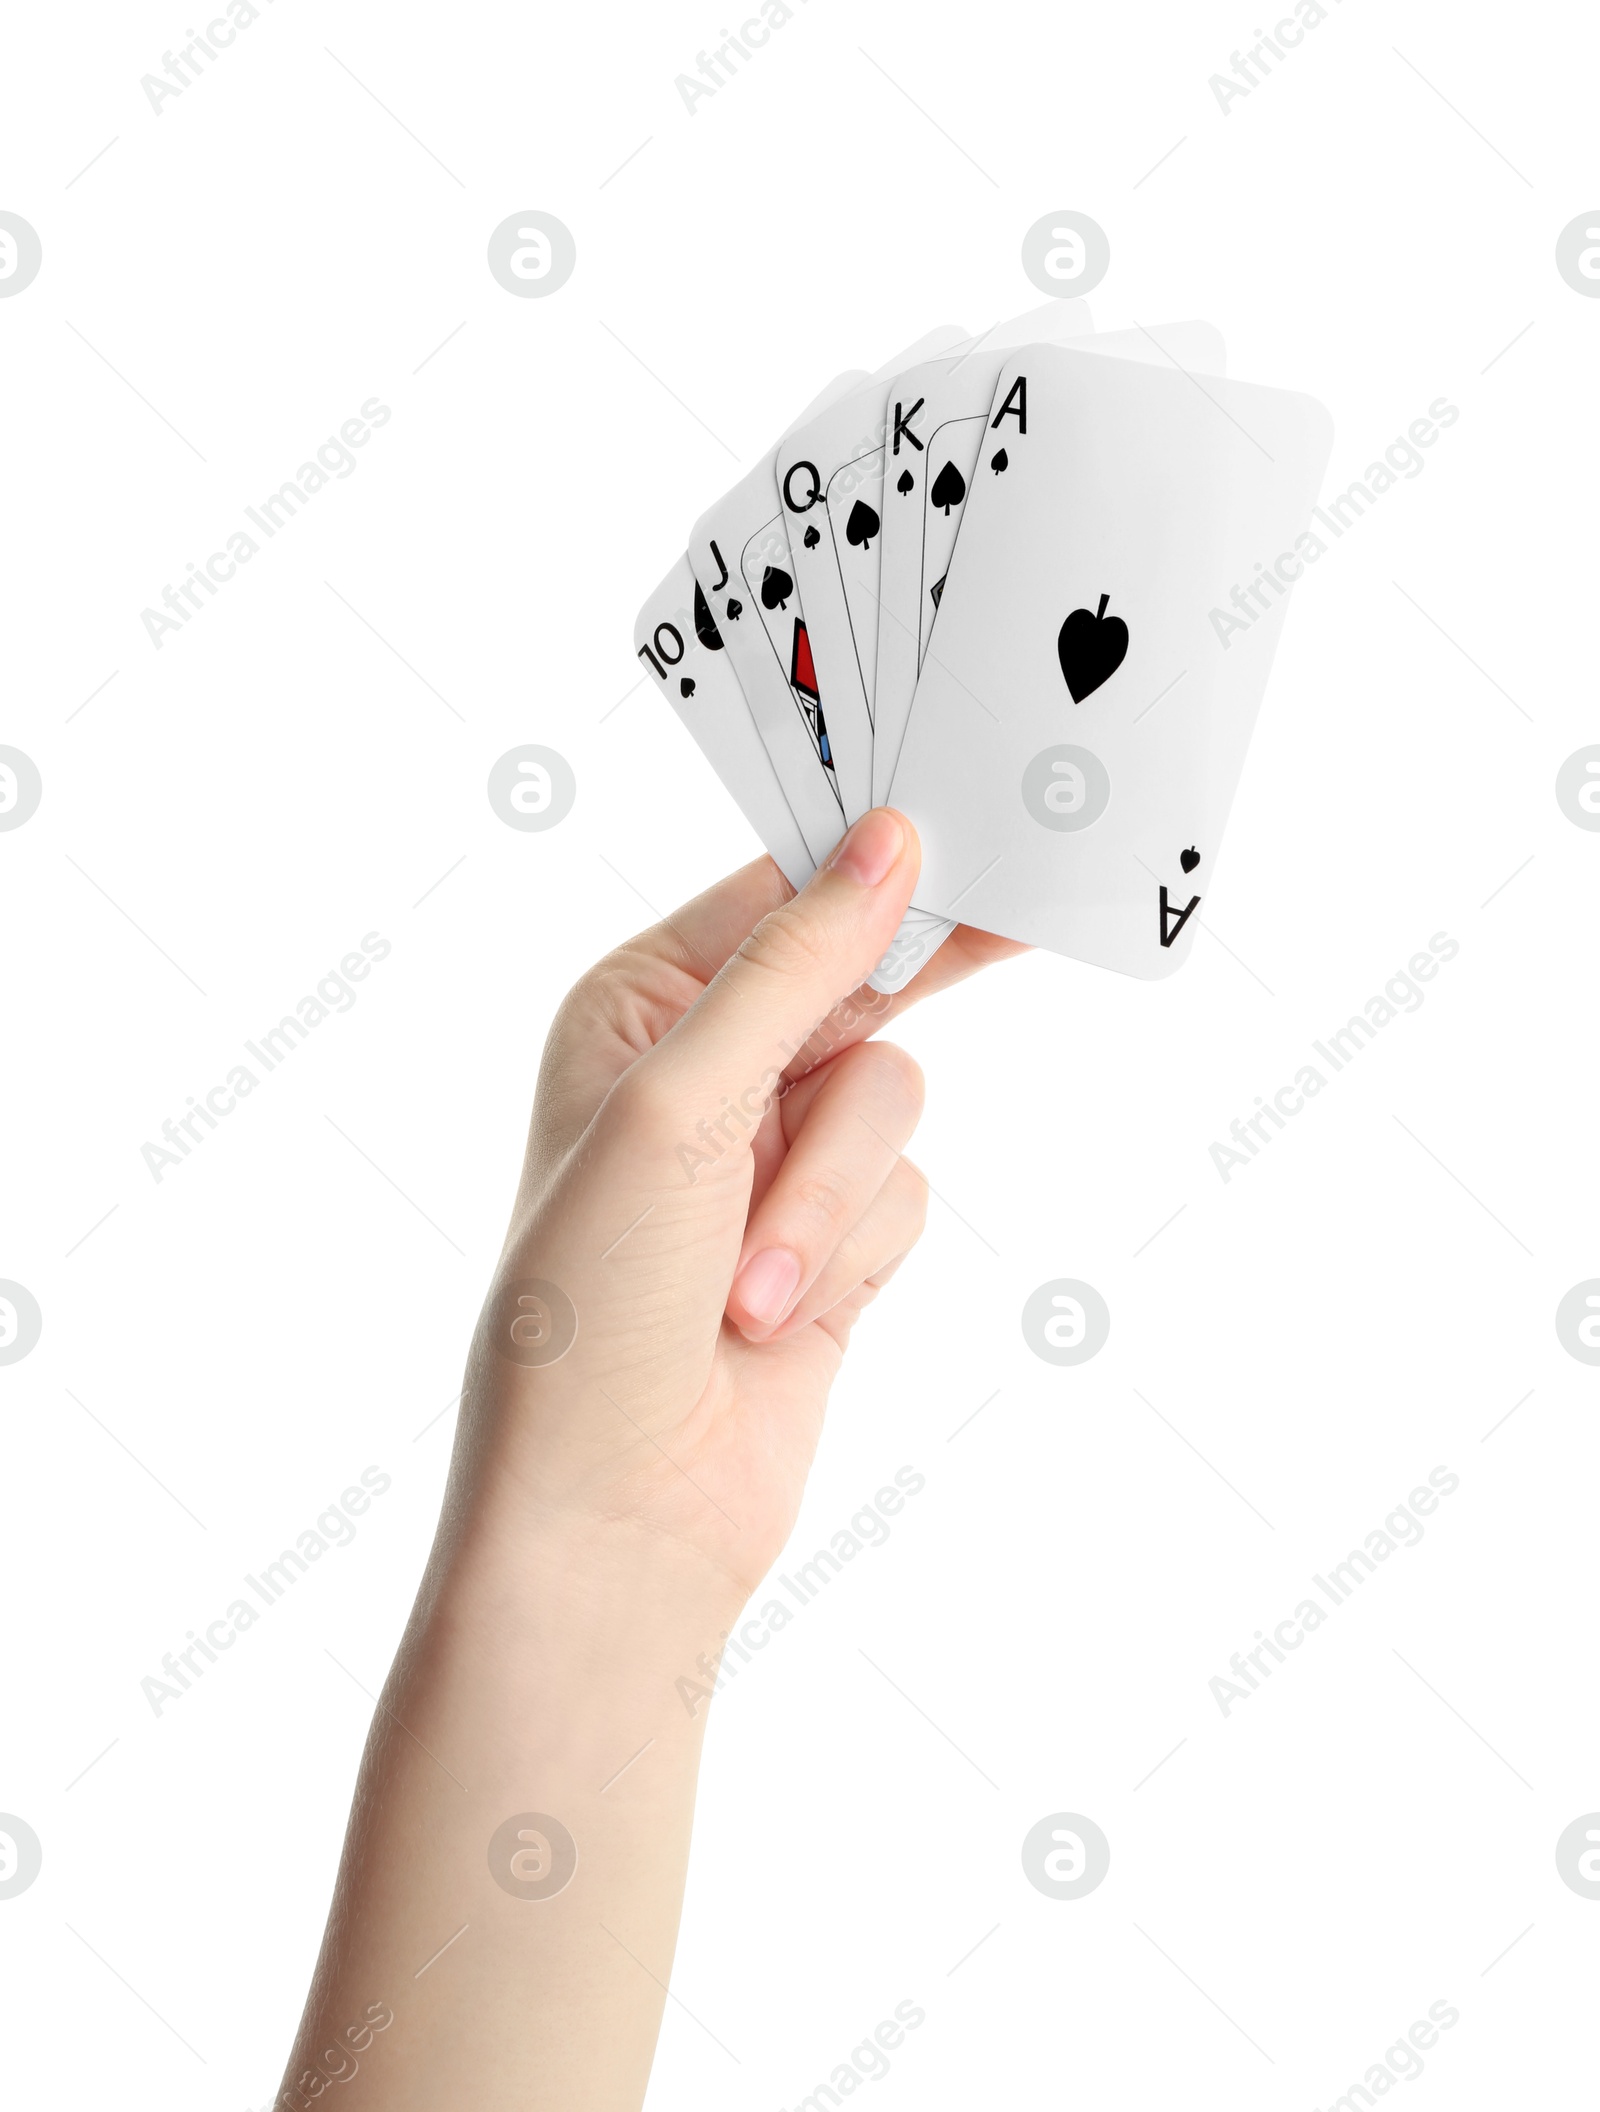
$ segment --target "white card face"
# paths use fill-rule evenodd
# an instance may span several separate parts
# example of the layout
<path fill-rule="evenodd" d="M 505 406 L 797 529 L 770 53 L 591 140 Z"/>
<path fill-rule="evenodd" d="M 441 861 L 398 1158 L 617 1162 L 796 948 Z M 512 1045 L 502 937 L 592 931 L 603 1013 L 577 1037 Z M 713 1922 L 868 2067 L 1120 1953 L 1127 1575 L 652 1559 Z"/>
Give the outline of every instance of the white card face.
<path fill-rule="evenodd" d="M 688 561 L 711 609 L 752 718 L 813 862 L 820 863 L 835 846 L 846 824 L 818 709 L 818 695 L 800 602 L 773 480 L 776 446 L 694 524 L 689 537 Z M 802 422 L 828 402 L 857 388 L 866 377 L 857 371 L 839 377 L 802 416 Z"/>
<path fill-rule="evenodd" d="M 1086 301 L 1055 301 L 995 325 L 949 359 L 924 363 L 897 376 L 890 394 L 890 433 L 885 478 L 892 502 L 885 506 L 878 590 L 878 636 L 874 714 L 874 803 L 887 801 L 922 658 L 918 608 L 925 576 L 943 580 L 949 555 L 929 574 L 922 553 L 929 520 L 958 525 L 969 472 L 960 472 L 961 494 L 952 500 L 947 480 L 940 509 L 930 509 L 928 486 L 938 472 L 927 469 L 928 433 L 943 433 L 965 412 L 971 412 L 973 457 L 996 379 L 1007 352 L 1033 343 L 1099 345 Z M 956 919 L 933 919 L 913 907 L 869 983 L 890 995 L 905 986 L 956 927 Z"/>
<path fill-rule="evenodd" d="M 1225 373 L 1225 352 L 1219 332 L 1205 322 L 1182 322 L 1086 336 L 1074 328 L 1075 316 L 1056 318 L 1047 310 L 998 327 L 976 352 L 958 360 L 928 364 L 899 379 L 895 395 L 921 407 L 894 433 L 904 459 L 898 468 L 892 454 L 887 484 L 901 502 L 885 510 L 879 590 L 878 689 L 875 711 L 874 796 L 880 801 L 887 796 L 955 544 L 998 374 L 1010 350 L 1022 348 L 1013 331 L 1043 323 L 1057 326 L 1030 341 L 1054 344 L 1069 338 L 1074 349 L 1174 366 L 1201 376 Z M 1010 346 L 995 347 L 996 338 L 1011 338 Z M 1061 309 L 1078 309 L 1081 303 L 1060 303 Z"/>
<path fill-rule="evenodd" d="M 755 725 L 706 599 L 685 557 L 680 559 L 640 611 L 634 630 L 636 652 L 791 885 L 802 888 L 815 866 Z"/>
<path fill-rule="evenodd" d="M 1166 977 L 1187 957 L 1281 626 L 1288 586 L 1324 548 L 1307 526 L 1332 440 L 1328 413 L 1308 397 L 1075 351 L 1037 348 L 1013 357 L 1001 371 L 983 435 L 965 520 L 941 601 L 936 646 L 923 668 L 890 796 L 919 827 L 925 852 L 917 906 L 1144 979 Z"/>
<path fill-rule="evenodd" d="M 893 774 L 921 659 L 917 617 L 921 588 L 921 538 L 927 503 L 926 452 L 929 432 L 964 410 L 981 419 L 985 414 L 1004 355 L 1029 343 L 1077 343 L 1093 332 L 1088 302 L 1077 299 L 1053 302 L 997 324 L 943 358 L 903 369 L 892 377 L 886 487 L 898 502 L 885 509 L 879 573 L 879 633 L 875 653 L 877 688 L 874 704 L 874 802 L 882 804 Z"/>
<path fill-rule="evenodd" d="M 833 403 L 817 417 L 798 425 L 777 449 L 776 481 L 793 577 L 798 581 L 803 620 L 845 819 L 853 822 L 872 805 L 872 710 L 877 629 L 877 577 L 881 513 L 885 383 L 876 377 Z M 958 326 L 947 326 L 908 348 L 893 364 L 925 358 L 965 339 Z"/>

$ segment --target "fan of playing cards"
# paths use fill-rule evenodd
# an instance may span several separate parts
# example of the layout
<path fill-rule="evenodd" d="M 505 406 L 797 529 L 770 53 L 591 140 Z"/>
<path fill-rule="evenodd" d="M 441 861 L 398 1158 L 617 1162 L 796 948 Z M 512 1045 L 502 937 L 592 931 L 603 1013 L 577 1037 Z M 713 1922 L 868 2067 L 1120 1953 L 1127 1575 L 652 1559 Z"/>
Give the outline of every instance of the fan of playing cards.
<path fill-rule="evenodd" d="M 688 549 L 638 617 L 636 650 L 786 876 L 798 889 L 852 821 L 877 802 L 898 806 L 919 829 L 924 855 L 915 902 L 872 984 L 898 990 L 960 921 L 1145 979 L 1166 976 L 1185 958 L 1245 755 L 1332 439 L 1328 413 L 1310 397 L 1224 379 L 1221 338 L 1200 321 L 1093 334 L 1083 302 L 1059 302 L 974 338 L 952 325 L 933 332 L 874 373 L 839 376 L 741 482 L 693 525 Z"/>

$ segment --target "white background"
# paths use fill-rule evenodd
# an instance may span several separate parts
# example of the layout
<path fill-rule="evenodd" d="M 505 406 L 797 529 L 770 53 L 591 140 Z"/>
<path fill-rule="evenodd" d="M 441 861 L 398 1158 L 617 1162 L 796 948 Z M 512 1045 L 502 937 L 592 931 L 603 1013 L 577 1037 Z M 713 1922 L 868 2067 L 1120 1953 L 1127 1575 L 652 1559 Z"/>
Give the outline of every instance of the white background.
<path fill-rule="evenodd" d="M 1596 305 L 1557 276 L 1556 234 L 1593 206 L 1594 22 L 1580 9 L 1343 4 L 1226 116 L 1208 86 L 1258 20 L 1240 3 L 950 11 L 812 0 L 692 116 L 673 87 L 727 18 L 696 6 L 402 8 L 280 0 L 158 118 L 139 87 L 192 18 L 142 1 L 14 18 L 6 38 L 0 203 L 39 229 L 44 270 L 0 315 L 5 491 L 5 740 L 38 763 L 44 803 L 1 847 L 7 1035 L 0 1267 L 43 1307 L 40 1346 L 0 1374 L 7 1649 L 0 1802 L 42 1837 L 44 1874 L 0 1913 L 16 2097 L 241 2111 L 271 2099 L 315 1952 L 358 1750 L 432 1530 L 464 1346 L 503 1230 L 542 1036 L 560 993 L 593 956 L 755 851 L 747 829 L 631 655 L 631 620 L 697 516 L 827 379 L 948 320 L 979 326 L 1037 300 L 1018 264 L 1024 230 L 1066 206 L 1094 215 L 1112 243 L 1096 323 L 1211 318 L 1240 377 L 1310 390 L 1332 409 L 1337 492 L 1443 394 L 1461 418 L 1298 589 L 1195 957 L 1176 982 L 1147 986 L 1039 955 L 938 999 L 900 1029 L 930 1079 L 918 1154 L 938 1194 L 924 1246 L 858 1333 L 786 1567 L 806 1558 L 904 1463 L 927 1489 L 714 1706 L 686 1918 L 651 2104 L 793 2107 L 903 1998 L 926 2009 L 874 2103 L 1325 2106 L 1441 1998 L 1460 2010 L 1415 2089 L 1451 2106 L 1572 2102 L 1586 2064 L 1600 1912 L 1557 1878 L 1556 1836 L 1600 1801 L 1593 1666 L 1597 1375 L 1557 1342 L 1557 1300 L 1600 1269 L 1594 1103 L 1596 837 L 1557 809 L 1557 767 L 1600 734 L 1593 657 Z M 394 1478 L 361 1527 L 158 1719 L 139 1685 L 371 1464 Z M 1223 1718 L 1207 1684 L 1439 1464 L 1461 1488 L 1260 1692 Z M 157 1185 L 139 1151 L 370 930 L 393 945 L 358 995 Z M 394 413 L 358 460 L 157 652 L 139 616 L 374 394 Z M 1439 931 L 1460 954 L 1258 1158 L 1224 1185 L 1208 1150 Z M 1113 1314 L 1109 1346 L 1079 1369 L 1040 1363 L 1018 1328 L 1028 1293 L 1062 1275 L 1096 1284 Z M 1022 1836 L 1055 1811 L 1087 1813 L 1111 1839 L 1110 1877 L 1081 1902 L 1046 1900 L 1022 1876 Z M 547 836 L 503 827 L 483 789 L 496 757 L 534 740 L 571 760 L 578 804 Z M 573 229 L 578 270 L 552 299 L 514 300 L 485 269 L 489 230 L 533 207 Z M 445 1959 L 470 2004 L 470 1937 Z"/>

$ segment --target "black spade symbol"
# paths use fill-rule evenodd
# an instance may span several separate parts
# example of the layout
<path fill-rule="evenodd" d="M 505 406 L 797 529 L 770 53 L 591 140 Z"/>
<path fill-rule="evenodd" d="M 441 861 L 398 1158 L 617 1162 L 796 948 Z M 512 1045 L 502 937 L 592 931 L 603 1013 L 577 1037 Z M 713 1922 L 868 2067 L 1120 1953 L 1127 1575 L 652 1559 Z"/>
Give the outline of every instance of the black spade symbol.
<path fill-rule="evenodd" d="M 1180 863 L 1184 874 L 1190 874 L 1201 861 L 1201 855 L 1196 848 L 1191 846 L 1183 851 L 1180 855 Z"/>
<path fill-rule="evenodd" d="M 722 650 L 722 641 L 709 606 L 698 582 L 694 588 L 693 607 L 693 618 L 696 635 L 702 645 L 711 651 Z M 692 693 L 692 684 L 690 690 L 684 690 L 685 695 Z"/>
<path fill-rule="evenodd" d="M 910 470 L 906 469 L 901 474 L 896 487 L 897 491 L 903 495 L 909 494 L 914 488 L 914 479 Z"/>
<path fill-rule="evenodd" d="M 1121 664 L 1128 650 L 1129 636 L 1127 625 L 1119 618 L 1105 616 L 1110 595 L 1102 593 L 1096 613 L 1080 607 L 1066 617 L 1058 636 L 1058 657 L 1065 680 L 1075 703 L 1079 703 L 1105 683 Z"/>
<path fill-rule="evenodd" d="M 769 611 L 779 607 L 786 608 L 787 599 L 794 591 L 794 580 L 785 570 L 768 565 L 764 571 L 760 592 L 763 606 Z"/>
<path fill-rule="evenodd" d="M 847 521 L 846 531 L 847 541 L 853 547 L 870 548 L 871 538 L 878 533 L 881 525 L 879 514 L 863 500 L 858 499 L 853 506 Z"/>
<path fill-rule="evenodd" d="M 696 685 L 692 678 L 685 677 L 680 679 L 680 695 L 687 699 L 695 693 Z"/>
<path fill-rule="evenodd" d="M 934 482 L 930 496 L 932 504 L 941 508 L 947 516 L 952 507 L 961 504 L 966 494 L 965 480 L 952 461 L 948 461 Z"/>
<path fill-rule="evenodd" d="M 1002 447 L 991 459 L 990 466 L 993 472 L 997 474 L 1002 473 L 1008 468 L 1009 460 L 1006 450 Z"/>
<path fill-rule="evenodd" d="M 936 609 L 939 607 L 948 574 L 942 576 L 929 590 L 931 599 Z"/>
<path fill-rule="evenodd" d="M 736 598 L 728 600 L 726 611 L 729 620 L 737 622 L 742 614 L 742 602 Z"/>
<path fill-rule="evenodd" d="M 811 549 L 817 547 L 820 540 L 820 535 L 817 527 L 813 524 L 807 527 L 803 540 L 804 547 Z"/>

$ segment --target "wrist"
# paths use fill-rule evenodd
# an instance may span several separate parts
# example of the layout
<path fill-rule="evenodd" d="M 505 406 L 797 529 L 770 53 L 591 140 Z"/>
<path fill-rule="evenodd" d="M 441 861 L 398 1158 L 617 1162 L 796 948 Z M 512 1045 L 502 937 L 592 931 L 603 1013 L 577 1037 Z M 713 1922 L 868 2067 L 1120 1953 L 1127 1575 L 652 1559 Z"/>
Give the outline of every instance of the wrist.
<path fill-rule="evenodd" d="M 516 1621 L 535 1590 L 589 1611 L 604 1626 L 648 1608 L 648 1622 L 660 1629 L 699 1636 L 719 1620 L 724 1629 L 737 1617 L 776 1556 L 762 1515 L 733 1517 L 706 1485 L 706 1468 L 678 1464 L 686 1449 L 677 1436 L 650 1452 L 618 1450 L 589 1420 L 594 1386 L 574 1395 L 551 1383 L 526 1401 L 471 1381 L 429 1574 L 452 1592 L 494 1602 L 497 1617 Z"/>
<path fill-rule="evenodd" d="M 642 1540 L 637 1528 L 579 1517 L 520 1520 L 515 1532 L 470 1523 L 430 1564 L 403 1654 L 418 1671 L 432 1666 L 455 1698 L 451 1719 L 495 1726 L 491 1739 L 512 1777 L 535 1755 L 541 1779 L 596 1788 L 633 1754 L 652 1744 L 658 1766 L 674 1751 L 694 1765 L 722 1650 L 748 1595 L 711 1571 L 694 1549 Z"/>
<path fill-rule="evenodd" d="M 421 1602 L 428 1615 L 469 1623 L 482 1634 L 524 1647 L 536 1641 L 541 1649 L 580 1651 L 627 1668 L 656 1662 L 665 1650 L 676 1661 L 688 1644 L 698 1651 L 733 1625 L 753 1589 L 700 1547 L 627 1518 L 606 1517 L 581 1507 L 502 1501 L 469 1505 L 440 1535 Z"/>

